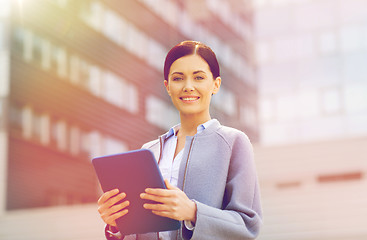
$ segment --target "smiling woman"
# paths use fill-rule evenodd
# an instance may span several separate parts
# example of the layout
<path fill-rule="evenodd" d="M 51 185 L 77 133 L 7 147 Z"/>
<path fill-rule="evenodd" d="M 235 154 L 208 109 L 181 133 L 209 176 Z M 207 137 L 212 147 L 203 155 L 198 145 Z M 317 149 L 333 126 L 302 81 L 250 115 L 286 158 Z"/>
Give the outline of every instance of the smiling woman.
<path fill-rule="evenodd" d="M 115 220 L 129 213 L 129 196 L 122 191 L 114 190 L 104 193 L 98 201 L 100 215 L 106 224 L 106 239 L 255 239 L 259 233 L 262 213 L 260 203 L 260 194 L 253 156 L 252 146 L 246 134 L 236 129 L 222 126 L 217 119 L 212 119 L 209 110 L 212 95 L 216 94 L 219 90 L 221 85 L 219 66 L 214 52 L 204 44 L 194 41 L 184 41 L 171 49 L 166 58 L 164 68 L 164 85 L 173 103 L 180 115 L 180 124 L 176 125 L 156 140 L 144 144 L 142 148 L 150 149 L 157 158 L 159 167 L 165 180 L 166 189 L 147 189 L 139 196 L 144 200 L 152 202 L 142 205 L 148 210 L 157 215 L 182 221 L 182 226 L 178 231 L 151 233 L 122 236 L 116 226 Z"/>

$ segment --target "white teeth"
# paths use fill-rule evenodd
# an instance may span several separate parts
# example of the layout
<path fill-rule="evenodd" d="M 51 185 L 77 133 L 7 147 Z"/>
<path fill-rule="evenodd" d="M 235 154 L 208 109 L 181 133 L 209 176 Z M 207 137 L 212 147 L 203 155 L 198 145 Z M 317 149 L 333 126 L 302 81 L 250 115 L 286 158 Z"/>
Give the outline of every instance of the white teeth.
<path fill-rule="evenodd" d="M 185 101 L 193 101 L 197 99 L 198 98 L 181 98 Z"/>

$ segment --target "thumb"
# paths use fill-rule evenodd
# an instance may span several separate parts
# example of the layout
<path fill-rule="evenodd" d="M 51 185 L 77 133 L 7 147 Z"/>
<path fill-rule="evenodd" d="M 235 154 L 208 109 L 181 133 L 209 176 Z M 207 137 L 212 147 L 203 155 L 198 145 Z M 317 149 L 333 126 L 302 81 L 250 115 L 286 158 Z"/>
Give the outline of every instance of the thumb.
<path fill-rule="evenodd" d="M 164 181 L 167 188 L 167 189 L 172 190 L 172 189 L 176 189 L 176 187 L 170 184 L 168 179 L 165 179 Z"/>

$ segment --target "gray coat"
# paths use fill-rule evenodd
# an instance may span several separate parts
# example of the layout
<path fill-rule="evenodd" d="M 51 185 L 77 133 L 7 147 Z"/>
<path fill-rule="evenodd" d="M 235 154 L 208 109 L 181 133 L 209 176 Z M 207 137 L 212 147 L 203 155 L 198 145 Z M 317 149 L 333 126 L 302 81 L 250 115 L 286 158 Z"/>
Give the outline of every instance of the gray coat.
<path fill-rule="evenodd" d="M 223 126 L 216 120 L 204 131 L 194 136 L 187 136 L 178 179 L 178 187 L 185 192 L 190 199 L 194 200 L 197 206 L 197 218 L 194 231 L 187 230 L 183 223 L 180 230 L 171 233 L 171 239 L 242 239 L 255 239 L 259 232 L 262 221 L 261 218 L 262 214 L 260 202 L 260 194 L 255 165 L 252 146 L 247 136 L 239 130 Z M 155 155 L 156 159 L 161 160 L 162 147 L 167 134 L 163 134 L 158 139 L 145 144 L 142 148 L 150 149 Z M 146 239 L 157 239 L 157 233 L 137 235 L 139 240 Z M 136 239 L 136 235 L 124 237 L 126 239 Z"/>

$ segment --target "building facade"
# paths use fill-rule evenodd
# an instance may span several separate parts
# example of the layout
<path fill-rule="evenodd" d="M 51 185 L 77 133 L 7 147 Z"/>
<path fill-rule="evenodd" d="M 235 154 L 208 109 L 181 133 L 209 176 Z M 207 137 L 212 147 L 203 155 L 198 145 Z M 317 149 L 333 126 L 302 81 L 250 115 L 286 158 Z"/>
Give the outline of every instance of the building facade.
<path fill-rule="evenodd" d="M 260 144 L 255 146 L 255 151 L 262 192 L 264 215 L 264 227 L 259 239 L 284 240 L 339 239 L 358 240 L 367 239 L 367 234 L 364 225 L 364 217 L 366 213 L 367 195 L 364 190 L 367 186 L 367 144 L 367 71 L 364 66 L 367 61 L 367 2 L 362 0 L 306 0 L 302 1 L 290 0 L 264 0 L 254 2 L 254 16 L 256 69 L 259 86 L 259 112 Z"/>

